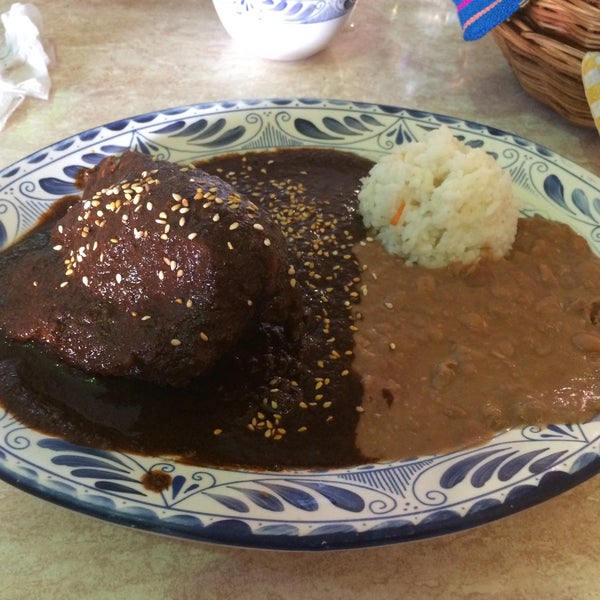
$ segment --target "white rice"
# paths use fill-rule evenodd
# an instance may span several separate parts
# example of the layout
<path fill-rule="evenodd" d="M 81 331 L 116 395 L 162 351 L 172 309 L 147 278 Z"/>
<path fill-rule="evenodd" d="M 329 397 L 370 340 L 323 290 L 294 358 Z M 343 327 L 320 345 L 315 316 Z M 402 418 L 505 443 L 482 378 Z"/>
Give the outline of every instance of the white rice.
<path fill-rule="evenodd" d="M 519 209 L 519 203 L 514 193 L 511 178 L 485 150 L 471 148 L 455 138 L 446 126 L 425 134 L 421 141 L 408 144 L 377 162 L 363 180 L 359 197 L 359 209 L 366 226 L 375 230 L 377 236 L 389 252 L 404 258 L 407 263 L 433 268 L 455 263 L 470 264 L 486 257 L 499 258 L 507 254 L 515 239 Z"/>

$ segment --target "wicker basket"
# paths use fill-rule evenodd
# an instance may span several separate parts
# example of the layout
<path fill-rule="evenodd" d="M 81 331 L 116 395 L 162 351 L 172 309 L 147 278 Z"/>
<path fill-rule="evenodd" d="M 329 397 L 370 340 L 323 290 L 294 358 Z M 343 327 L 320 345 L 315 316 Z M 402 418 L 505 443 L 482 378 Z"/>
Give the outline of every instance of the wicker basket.
<path fill-rule="evenodd" d="M 519 10 L 512 18 L 493 29 L 493 35 L 523 89 L 530 95 L 545 104 L 573 123 L 588 127 L 595 126 L 585 94 L 581 74 L 581 62 L 586 50 L 600 50 L 600 0 L 532 0 Z"/>

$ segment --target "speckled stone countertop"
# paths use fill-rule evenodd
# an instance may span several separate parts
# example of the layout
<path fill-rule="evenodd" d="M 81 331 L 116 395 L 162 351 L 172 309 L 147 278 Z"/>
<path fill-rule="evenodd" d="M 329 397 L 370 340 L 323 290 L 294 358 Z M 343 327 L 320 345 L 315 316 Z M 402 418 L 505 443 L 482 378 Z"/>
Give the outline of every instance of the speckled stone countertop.
<path fill-rule="evenodd" d="M 0 133 L 0 168 L 47 145 L 78 132 L 120 118 L 174 106 L 230 99 L 284 97 L 336 98 L 412 107 L 480 122 L 530 138 L 600 176 L 600 135 L 571 125 L 523 92 L 490 36 L 477 42 L 463 43 L 452 0 L 360 0 L 349 25 L 327 50 L 307 60 L 282 64 L 253 58 L 238 49 L 222 30 L 209 0 L 183 0 L 173 3 L 145 0 L 118 3 L 112 0 L 36 0 L 44 19 L 44 35 L 51 41 L 57 58 L 52 68 L 52 94 L 48 101 L 27 99 Z M 597 598 L 600 593 L 600 533 L 596 510 L 600 508 L 600 481 L 597 477 L 549 501 L 499 521 L 453 535 L 394 546 L 312 554 L 244 550 L 166 538 L 106 523 L 59 507 L 0 482 L 0 599 L 172 599 L 287 598 L 523 599 L 535 596 L 549 600 Z M 0 12 L 8 9 L 10 2 L 0 0 Z"/>

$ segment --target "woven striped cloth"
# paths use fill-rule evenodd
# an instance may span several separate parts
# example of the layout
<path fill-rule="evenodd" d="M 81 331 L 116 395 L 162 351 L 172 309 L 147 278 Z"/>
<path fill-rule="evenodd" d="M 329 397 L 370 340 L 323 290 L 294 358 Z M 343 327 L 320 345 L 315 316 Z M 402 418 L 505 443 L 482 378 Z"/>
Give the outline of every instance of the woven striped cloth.
<path fill-rule="evenodd" d="M 600 52 L 592 51 L 585 53 L 582 63 L 582 78 L 585 90 L 587 100 L 590 106 L 591 112 L 598 130 L 600 133 Z"/>
<path fill-rule="evenodd" d="M 457 10 L 465 41 L 471 41 L 476 40 L 482 37 L 495 27 L 506 20 L 516 12 L 523 3 L 523 0 L 453 0 Z"/>

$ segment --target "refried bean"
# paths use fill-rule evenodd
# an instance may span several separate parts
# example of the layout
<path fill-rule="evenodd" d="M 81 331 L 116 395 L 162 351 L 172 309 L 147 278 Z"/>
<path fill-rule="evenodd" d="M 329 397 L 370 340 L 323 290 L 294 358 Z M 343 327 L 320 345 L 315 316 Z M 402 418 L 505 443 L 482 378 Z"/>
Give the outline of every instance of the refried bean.
<path fill-rule="evenodd" d="M 508 258 L 466 267 L 456 266 L 432 270 L 406 266 L 401 259 L 389 255 L 378 242 L 362 243 L 354 249 L 363 267 L 363 297 L 359 308 L 362 318 L 355 336 L 355 369 L 361 374 L 364 387 L 363 411 L 357 427 L 357 445 L 361 452 L 385 460 L 438 453 L 484 442 L 499 431 L 516 426 L 584 421 L 600 411 L 600 293 L 600 259 L 592 253 L 586 241 L 567 225 L 536 218 L 520 219 L 516 241 Z"/>

